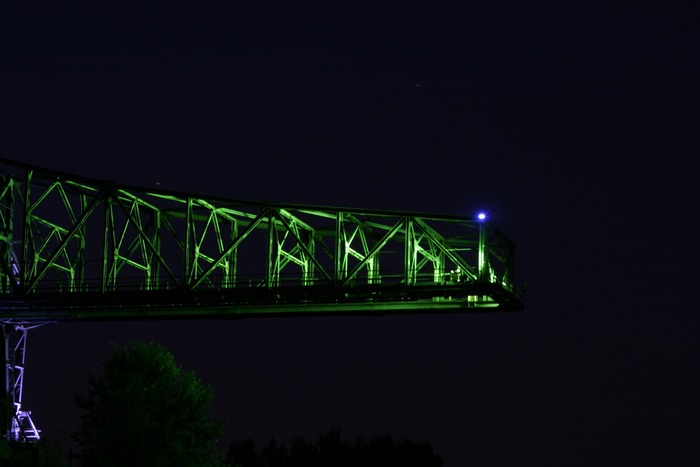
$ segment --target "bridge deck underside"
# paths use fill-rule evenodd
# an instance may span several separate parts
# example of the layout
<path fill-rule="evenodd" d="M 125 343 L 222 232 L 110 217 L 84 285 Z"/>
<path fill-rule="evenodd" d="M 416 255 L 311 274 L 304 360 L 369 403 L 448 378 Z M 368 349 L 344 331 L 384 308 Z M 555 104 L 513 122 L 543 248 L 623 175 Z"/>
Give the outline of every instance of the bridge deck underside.
<path fill-rule="evenodd" d="M 236 289 L 192 291 L 141 291 L 104 293 L 38 294 L 27 300 L 6 301 L 2 306 L 4 320 L 37 321 L 78 319 L 83 320 L 216 318 L 236 318 L 284 315 L 323 315 L 364 314 L 371 315 L 481 311 L 515 311 L 523 308 L 518 298 L 494 284 L 455 284 L 435 286 L 396 286 L 391 288 L 371 286 L 342 289 L 331 287 L 282 287 L 274 289 Z"/>

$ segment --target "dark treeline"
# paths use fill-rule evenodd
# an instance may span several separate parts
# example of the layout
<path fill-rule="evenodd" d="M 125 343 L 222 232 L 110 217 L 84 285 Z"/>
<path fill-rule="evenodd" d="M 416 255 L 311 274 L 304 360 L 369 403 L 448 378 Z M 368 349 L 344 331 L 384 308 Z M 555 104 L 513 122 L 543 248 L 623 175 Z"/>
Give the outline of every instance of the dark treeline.
<path fill-rule="evenodd" d="M 286 446 L 273 439 L 258 450 L 252 440 L 233 442 L 224 455 L 214 448 L 223 430 L 223 420 L 214 417 L 211 411 L 212 389 L 201 382 L 192 372 L 183 370 L 165 347 L 156 343 L 135 342 L 125 346 L 113 345 L 100 374 L 88 376 L 88 388 L 84 393 L 75 393 L 75 401 L 80 412 L 80 424 L 74 435 L 78 450 L 65 459 L 59 447 L 44 439 L 37 443 L 12 442 L 0 435 L 0 467 L 119 467 L 133 465 L 157 467 L 441 467 L 443 463 L 430 444 L 413 442 L 407 439 L 397 441 L 389 434 L 366 438 L 342 439 L 341 429 L 332 429 L 312 442 L 297 436 Z M 12 409 L 7 400 L 0 399 L 0 408 L 4 411 L 6 424 Z"/>
<path fill-rule="evenodd" d="M 0 467 L 71 467 L 68 461 L 63 458 L 60 446 L 44 440 L 34 443 L 21 443 L 8 441 L 0 437 Z"/>
<path fill-rule="evenodd" d="M 319 437 L 314 443 L 297 436 L 287 445 L 278 443 L 274 438 L 259 450 L 252 439 L 233 442 L 226 454 L 225 465 L 233 467 L 441 467 L 443 462 L 440 456 L 436 454 L 430 444 L 413 442 L 407 439 L 396 441 L 389 433 L 369 438 L 357 437 L 353 439 L 342 439 L 341 429 L 333 429 Z"/>

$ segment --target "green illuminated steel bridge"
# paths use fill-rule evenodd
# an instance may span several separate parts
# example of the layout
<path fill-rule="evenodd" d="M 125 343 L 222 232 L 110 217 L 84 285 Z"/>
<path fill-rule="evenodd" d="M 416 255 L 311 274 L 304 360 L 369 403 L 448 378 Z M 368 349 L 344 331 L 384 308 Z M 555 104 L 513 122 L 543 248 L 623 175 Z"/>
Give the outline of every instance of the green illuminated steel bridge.
<path fill-rule="evenodd" d="M 523 309 L 522 297 L 513 279 L 514 244 L 486 220 L 448 215 L 247 201 L 142 188 L 89 179 L 0 158 L 0 316 L 5 336 L 5 391 L 16 405 L 14 434 L 21 433 L 32 419 L 21 410 L 21 387 L 26 332 L 32 326 L 64 320 L 103 320 L 364 314 L 368 315 L 486 311 L 511 311 Z"/>

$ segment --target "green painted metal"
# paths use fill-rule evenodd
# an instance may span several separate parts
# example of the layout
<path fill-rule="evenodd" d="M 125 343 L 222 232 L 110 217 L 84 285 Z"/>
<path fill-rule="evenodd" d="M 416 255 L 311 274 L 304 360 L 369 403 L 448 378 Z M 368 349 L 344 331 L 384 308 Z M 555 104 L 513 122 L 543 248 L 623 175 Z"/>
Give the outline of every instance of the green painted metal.
<path fill-rule="evenodd" d="M 247 201 L 126 186 L 81 177 L 0 159 L 0 321 L 33 321 L 61 319 L 116 319 L 262 316 L 359 313 L 368 314 L 522 310 L 522 297 L 513 279 L 514 244 L 488 222 L 458 216 Z"/>

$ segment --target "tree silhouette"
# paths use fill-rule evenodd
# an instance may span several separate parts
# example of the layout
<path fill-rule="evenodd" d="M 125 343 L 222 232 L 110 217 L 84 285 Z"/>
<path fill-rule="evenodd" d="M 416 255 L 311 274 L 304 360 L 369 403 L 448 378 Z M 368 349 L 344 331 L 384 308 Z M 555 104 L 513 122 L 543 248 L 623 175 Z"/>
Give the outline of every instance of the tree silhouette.
<path fill-rule="evenodd" d="M 7 441 L 6 439 L 0 438 L 0 466 L 17 467 L 63 467 L 68 465 L 62 457 L 60 447 L 44 439 L 37 442 L 26 443 L 22 442 Z"/>
<path fill-rule="evenodd" d="M 176 363 L 173 356 L 161 345 L 154 343 L 136 343 L 123 347 L 113 346 L 108 359 L 104 362 L 101 375 L 97 377 L 90 376 L 88 382 L 89 388 L 85 394 L 75 394 L 76 403 L 83 413 L 80 426 L 74 436 L 79 448 L 83 466 L 120 466 L 131 465 L 166 466 L 201 466 L 218 465 L 214 444 L 221 434 L 223 423 L 211 417 L 212 390 L 201 383 L 192 372 L 183 371 Z"/>
<path fill-rule="evenodd" d="M 288 467 L 314 467 L 318 462 L 318 449 L 315 445 L 300 437 L 296 437 L 291 441 L 291 445 L 289 451 L 289 460 Z"/>
<path fill-rule="evenodd" d="M 375 436 L 366 440 L 362 437 L 346 440 L 342 438 L 340 429 L 333 429 L 319 437 L 315 444 L 298 437 L 293 439 L 289 449 L 272 439 L 258 453 L 252 440 L 233 442 L 226 455 L 227 464 L 236 467 L 442 467 L 443 461 L 434 451 L 431 445 L 426 443 L 417 443 L 406 439 L 396 442 L 390 434 Z"/>

